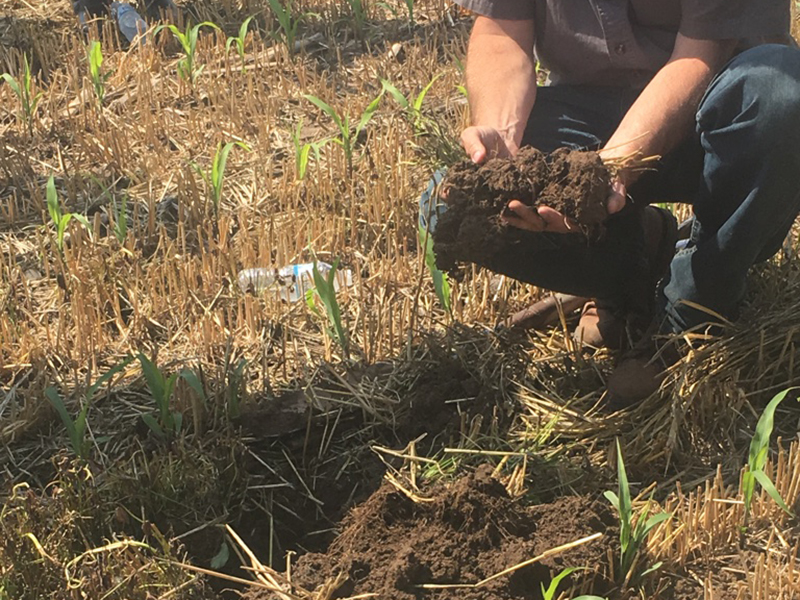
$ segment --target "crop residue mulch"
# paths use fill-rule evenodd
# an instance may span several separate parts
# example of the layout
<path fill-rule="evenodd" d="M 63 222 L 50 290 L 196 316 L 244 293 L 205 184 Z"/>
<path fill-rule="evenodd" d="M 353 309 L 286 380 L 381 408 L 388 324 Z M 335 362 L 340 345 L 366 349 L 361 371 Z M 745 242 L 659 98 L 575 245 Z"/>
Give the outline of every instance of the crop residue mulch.
<path fill-rule="evenodd" d="M 494 158 L 480 166 L 466 160 L 450 168 L 443 185 L 447 200 L 447 210 L 439 219 L 433 235 L 438 268 L 455 274 L 460 263 L 473 263 L 483 266 L 491 266 L 493 257 L 533 234 L 503 224 L 500 218 L 512 199 L 530 206 L 549 206 L 577 222 L 581 232 L 590 242 L 600 240 L 604 233 L 604 222 L 607 216 L 606 203 L 610 189 L 611 175 L 597 153 L 560 149 L 548 155 L 526 146 L 513 158 Z"/>
<path fill-rule="evenodd" d="M 538 598 L 540 583 L 547 584 L 553 575 L 570 566 L 600 570 L 607 562 L 610 548 L 616 554 L 618 530 L 615 517 L 606 504 L 581 497 L 562 498 L 553 503 L 530 507 L 520 500 L 511 498 L 502 484 L 491 476 L 491 468 L 484 467 L 448 486 L 440 485 L 424 492 L 429 501 L 416 503 L 387 482 L 364 503 L 354 509 L 344 521 L 342 531 L 325 554 L 312 553 L 301 557 L 293 570 L 292 582 L 310 591 L 341 574 L 346 574 L 334 597 L 341 598 L 373 593 L 382 600 L 493 600 Z M 604 533 L 603 537 L 497 579 L 482 587 L 432 590 L 419 588 L 422 583 L 465 584 L 475 583 L 556 547 L 581 539 L 597 532 Z M 603 573 L 585 571 L 580 577 L 595 577 L 602 589 Z"/>

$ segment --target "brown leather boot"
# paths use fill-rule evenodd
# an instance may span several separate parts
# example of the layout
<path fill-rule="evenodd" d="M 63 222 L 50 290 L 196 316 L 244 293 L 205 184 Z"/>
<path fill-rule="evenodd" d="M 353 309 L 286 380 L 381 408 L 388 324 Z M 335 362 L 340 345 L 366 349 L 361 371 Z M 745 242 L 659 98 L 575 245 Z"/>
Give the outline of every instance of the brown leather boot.
<path fill-rule="evenodd" d="M 583 308 L 582 314 L 573 336 L 577 342 L 592 348 L 606 348 L 617 350 L 627 347 L 631 340 L 635 340 L 648 325 L 652 315 L 648 314 L 630 314 L 616 303 L 598 300 L 590 300 Z M 642 212 L 647 254 L 650 267 L 651 284 L 647 289 L 653 290 L 667 273 L 674 254 L 678 233 L 677 221 L 670 211 L 654 206 L 646 206 Z M 648 301 L 641 304 L 648 305 Z"/>
<path fill-rule="evenodd" d="M 678 347 L 679 341 L 675 339 L 668 340 L 653 336 L 652 329 L 642 340 L 640 344 L 621 359 L 608 378 L 605 405 L 612 410 L 619 410 L 630 407 L 646 399 L 657 391 L 666 377 L 670 367 L 681 359 L 681 351 Z"/>

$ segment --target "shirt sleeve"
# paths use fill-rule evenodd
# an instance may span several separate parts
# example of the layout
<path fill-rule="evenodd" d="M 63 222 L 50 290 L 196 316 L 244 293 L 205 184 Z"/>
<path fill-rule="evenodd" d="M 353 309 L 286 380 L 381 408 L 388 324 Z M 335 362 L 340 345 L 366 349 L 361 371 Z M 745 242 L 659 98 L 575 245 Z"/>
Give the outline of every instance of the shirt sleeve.
<path fill-rule="evenodd" d="M 534 0 L 454 0 L 454 2 L 462 7 L 479 15 L 497 19 L 522 20 L 533 19 L 534 15 Z"/>
<path fill-rule="evenodd" d="M 681 18 L 680 33 L 690 38 L 714 40 L 729 39 L 742 39 L 758 37 L 782 36 L 790 31 L 790 0 L 681 0 L 682 17 Z"/>

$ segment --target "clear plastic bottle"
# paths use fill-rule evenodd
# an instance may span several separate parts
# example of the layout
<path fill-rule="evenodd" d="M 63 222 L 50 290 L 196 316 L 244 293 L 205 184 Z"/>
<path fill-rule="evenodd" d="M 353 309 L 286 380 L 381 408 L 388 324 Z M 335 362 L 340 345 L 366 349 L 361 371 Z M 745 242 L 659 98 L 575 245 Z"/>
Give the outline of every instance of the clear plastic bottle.
<path fill-rule="evenodd" d="M 314 288 L 313 273 L 313 263 L 305 263 L 285 266 L 281 268 L 251 268 L 240 271 L 238 275 L 238 283 L 240 290 L 244 293 L 249 291 L 258 294 L 268 290 L 273 292 L 282 299 L 292 302 L 305 298 L 306 292 Z M 338 269 L 333 283 L 336 290 L 351 286 L 353 282 L 352 270 L 344 269 Z M 333 267 L 329 263 L 317 262 L 317 267 L 320 273 L 326 277 Z"/>
<path fill-rule="evenodd" d="M 111 6 L 112 15 L 116 18 L 121 33 L 125 36 L 128 41 L 132 43 L 140 36 L 140 44 L 144 45 L 146 40 L 144 34 L 147 29 L 147 23 L 139 14 L 132 5 L 125 2 L 114 1 Z"/>

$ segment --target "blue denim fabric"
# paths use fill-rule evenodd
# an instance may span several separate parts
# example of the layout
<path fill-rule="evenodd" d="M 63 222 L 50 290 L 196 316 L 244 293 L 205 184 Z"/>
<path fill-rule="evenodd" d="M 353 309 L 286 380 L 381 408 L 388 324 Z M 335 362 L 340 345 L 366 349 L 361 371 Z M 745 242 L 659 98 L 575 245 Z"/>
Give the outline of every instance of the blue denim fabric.
<path fill-rule="evenodd" d="M 800 50 L 778 45 L 762 45 L 735 57 L 712 82 L 698 109 L 696 133 L 628 190 L 632 200 L 623 211 L 607 219 L 607 235 L 602 242 L 588 246 L 583 236 L 570 234 L 526 233 L 518 246 L 482 266 L 546 289 L 607 300 L 632 311 L 647 312 L 655 305 L 665 315 L 664 330 L 679 332 L 713 320 L 709 314 L 684 303 L 684 299 L 732 319 L 744 293 L 747 270 L 755 263 L 776 253 L 800 209 Z M 541 87 L 522 142 L 548 152 L 563 145 L 574 148 L 599 148 L 613 133 L 638 94 L 630 90 L 581 86 Z M 669 273 L 656 292 L 645 253 L 641 209 L 650 202 L 679 202 L 693 203 L 696 222 L 689 245 L 675 256 Z M 430 216 L 432 228 L 445 207 L 436 201 L 434 189 L 444 174 L 440 173 L 420 200 L 420 215 Z"/>
<path fill-rule="evenodd" d="M 751 265 L 769 258 L 779 250 L 800 209 L 800 50 L 784 46 L 766 45 L 749 50 L 733 59 L 708 89 L 697 113 L 696 130 L 703 156 L 702 173 L 692 202 L 696 221 L 689 247 L 679 252 L 672 262 L 670 272 L 660 291 L 659 304 L 665 311 L 670 331 L 681 331 L 712 320 L 708 314 L 682 303 L 688 301 L 710 309 L 727 318 L 734 318 L 745 291 L 746 275 Z"/>

